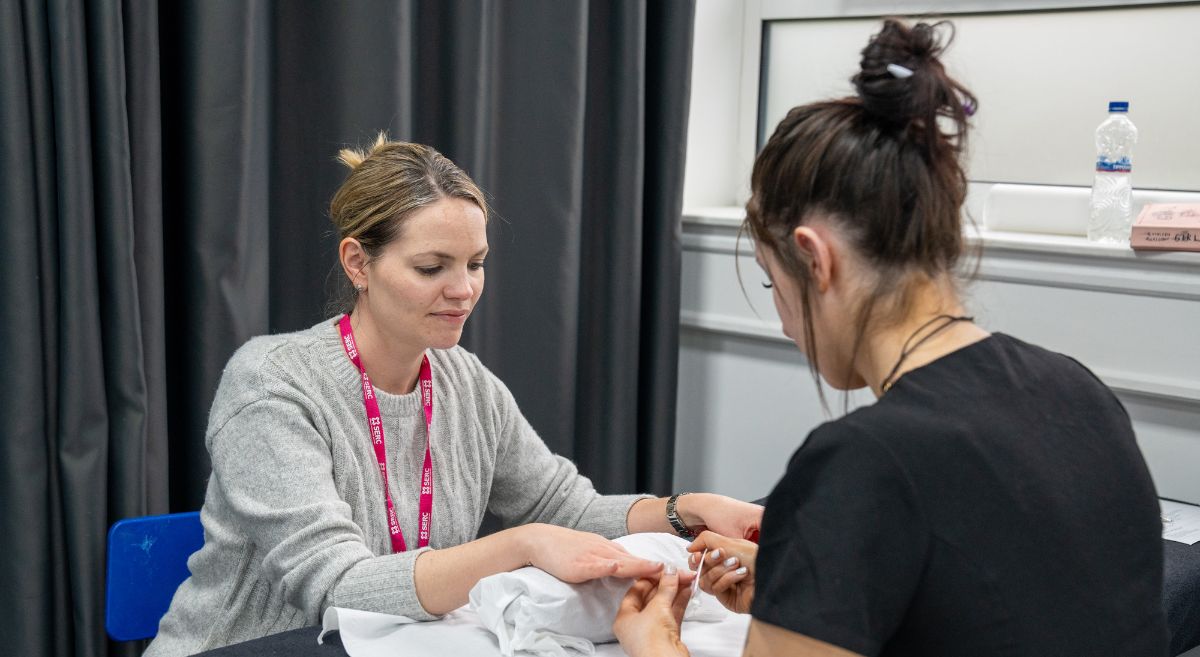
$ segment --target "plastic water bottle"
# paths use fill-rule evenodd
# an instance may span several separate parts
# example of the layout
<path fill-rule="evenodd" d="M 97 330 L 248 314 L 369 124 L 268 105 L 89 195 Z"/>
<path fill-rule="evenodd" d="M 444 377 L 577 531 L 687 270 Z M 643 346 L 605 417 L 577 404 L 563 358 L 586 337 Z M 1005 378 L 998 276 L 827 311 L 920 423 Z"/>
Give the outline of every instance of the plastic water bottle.
<path fill-rule="evenodd" d="M 1097 160 L 1091 198 L 1088 232 L 1088 240 L 1117 243 L 1128 243 L 1133 219 L 1132 204 L 1131 164 L 1132 150 L 1138 138 L 1138 130 L 1127 115 L 1129 102 L 1109 102 L 1109 117 L 1099 125 L 1095 133 Z"/>

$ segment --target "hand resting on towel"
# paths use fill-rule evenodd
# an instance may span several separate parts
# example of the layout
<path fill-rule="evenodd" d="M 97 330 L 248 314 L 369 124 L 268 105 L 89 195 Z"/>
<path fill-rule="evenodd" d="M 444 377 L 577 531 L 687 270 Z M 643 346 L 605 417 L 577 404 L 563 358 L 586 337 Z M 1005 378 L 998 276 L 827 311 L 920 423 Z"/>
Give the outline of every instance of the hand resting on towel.
<path fill-rule="evenodd" d="M 634 581 L 628 578 L 608 577 L 578 584 L 567 583 L 537 568 L 523 568 L 483 578 L 470 592 L 470 609 L 477 613 L 483 625 L 496 634 L 503 655 L 512 656 L 518 651 L 541 656 L 566 657 L 568 648 L 584 654 L 592 654 L 595 644 L 614 641 L 613 623 L 622 600 Z M 671 576 L 685 588 L 694 578 L 687 566 L 687 541 L 668 534 L 646 533 L 617 538 L 614 542 L 636 557 L 662 563 L 682 573 Z M 709 595 L 698 593 L 702 598 L 688 611 L 685 620 L 711 622 L 728 618 L 731 614 Z"/>

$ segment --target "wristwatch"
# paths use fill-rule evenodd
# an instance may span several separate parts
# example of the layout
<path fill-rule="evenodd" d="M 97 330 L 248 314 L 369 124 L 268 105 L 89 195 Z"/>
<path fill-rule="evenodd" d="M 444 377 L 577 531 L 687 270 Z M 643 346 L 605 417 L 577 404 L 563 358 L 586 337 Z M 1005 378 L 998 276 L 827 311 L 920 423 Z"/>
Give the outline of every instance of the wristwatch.
<path fill-rule="evenodd" d="M 673 495 L 669 498 L 666 507 L 666 515 L 669 523 L 679 536 L 690 539 L 695 537 L 695 532 L 687 527 L 678 514 L 676 508 L 676 504 L 679 497 L 691 493 L 685 492 Z"/>

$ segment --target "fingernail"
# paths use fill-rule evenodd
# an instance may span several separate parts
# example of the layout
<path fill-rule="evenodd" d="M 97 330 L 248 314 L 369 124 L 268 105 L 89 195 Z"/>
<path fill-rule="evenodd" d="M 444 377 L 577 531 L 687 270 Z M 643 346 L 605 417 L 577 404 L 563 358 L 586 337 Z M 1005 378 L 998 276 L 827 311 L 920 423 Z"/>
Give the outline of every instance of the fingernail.
<path fill-rule="evenodd" d="M 711 555 L 711 558 L 714 562 L 718 560 L 720 556 L 721 552 L 720 549 L 715 549 L 717 550 L 712 551 L 710 557 Z"/>
<path fill-rule="evenodd" d="M 747 572 L 747 567 L 744 566 L 739 568 L 735 571 L 736 574 L 741 575 L 745 575 Z"/>
<path fill-rule="evenodd" d="M 724 567 L 731 567 L 737 563 L 737 557 L 732 556 L 724 561 Z"/>
<path fill-rule="evenodd" d="M 669 575 L 673 575 L 677 574 L 676 566 L 672 565 L 665 565 L 665 574 Z"/>

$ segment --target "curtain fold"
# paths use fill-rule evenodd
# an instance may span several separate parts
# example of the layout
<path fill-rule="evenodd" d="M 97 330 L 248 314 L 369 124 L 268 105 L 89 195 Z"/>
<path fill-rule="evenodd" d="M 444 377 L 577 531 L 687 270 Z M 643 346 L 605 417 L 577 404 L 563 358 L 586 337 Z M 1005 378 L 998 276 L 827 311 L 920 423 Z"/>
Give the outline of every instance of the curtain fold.
<path fill-rule="evenodd" d="M 326 302 L 340 278 L 326 205 L 346 173 L 334 159 L 339 148 L 368 142 L 381 128 L 397 138 L 432 144 L 470 172 L 494 204 L 487 289 L 463 341 L 511 388 L 523 410 L 552 449 L 574 459 L 602 492 L 668 492 L 672 475 L 679 280 L 679 234 L 693 2 L 588 1 L 404 0 L 395 3 L 190 0 L 22 0 L 0 4 L 0 208 L 0 284 L 4 293 L 0 354 L 11 387 L 0 403 L 0 554 L 1 610 L 0 643 L 16 654 L 74 657 L 136 654 L 140 646 L 107 643 L 103 630 L 105 536 L 117 518 L 199 508 L 210 472 L 203 431 L 223 366 L 235 349 L 255 334 L 301 329 L 327 315 Z"/>
<path fill-rule="evenodd" d="M 145 305 L 139 267 L 149 256 L 134 249 L 139 228 L 157 223 L 161 205 L 151 179 L 160 166 L 155 151 L 157 119 L 152 109 L 130 112 L 130 96 L 157 106 L 157 28 L 139 13 L 132 34 L 126 24 L 127 12 L 154 12 L 146 2 L 97 1 L 88 3 L 63 1 L 5 3 L 0 40 L 4 45 L 0 120 L 4 152 L 0 206 L 5 207 L 3 258 L 7 288 L 2 354 L 14 384 L 0 412 L 5 428 L 0 482 L 5 563 L 0 572 L 5 589 L 3 642 L 17 653 L 43 655 L 108 655 L 103 625 L 105 534 L 113 519 L 166 509 L 164 465 L 167 420 L 162 393 L 148 391 L 147 382 L 162 379 L 161 357 L 155 373 L 148 373 L 143 320 Z"/>
<path fill-rule="evenodd" d="M 0 205 L 8 215 L 0 224 L 4 253 L 0 260 L 0 284 L 3 288 L 5 315 L 0 324 L 0 362 L 4 363 L 10 388 L 0 409 L 4 438 L 0 443 L 0 546 L 9 565 L 0 566 L 0 585 L 6 592 L 0 611 L 11 621 L 0 626 L 0 640 L 35 654 L 56 654 L 53 619 L 67 616 L 65 589 L 57 580 L 61 559 L 55 558 L 54 535 L 61 532 L 54 499 L 56 460 L 51 456 L 59 425 L 49 409 L 57 405 L 54 365 L 45 349 L 55 338 L 57 322 L 53 309 L 42 301 L 57 288 L 55 272 L 43 255 L 49 248 L 43 234 L 54 225 L 48 216 L 52 189 L 46 189 L 54 171 L 49 153 L 49 65 L 45 7 L 39 3 L 0 3 L 0 127 L 3 147 L 0 151 Z"/>
<path fill-rule="evenodd" d="M 648 219 L 642 226 L 641 334 L 643 338 L 639 347 L 639 388 L 645 401 L 637 406 L 637 435 L 670 438 L 639 441 L 636 466 L 637 488 L 664 494 L 672 491 L 675 450 L 677 387 L 681 293 L 681 240 L 687 127 L 691 98 L 690 86 L 695 5 L 648 2 L 647 7 L 648 51 L 644 87 L 649 90 L 643 132 L 646 143 L 643 187 L 650 191 L 643 200 L 643 211 Z"/>
<path fill-rule="evenodd" d="M 171 282 L 164 304 L 167 327 L 167 384 L 170 421 L 169 481 L 171 510 L 195 510 L 201 505 L 210 465 L 203 438 L 209 409 L 223 366 L 235 349 L 251 337 L 268 332 L 271 249 L 269 238 L 271 28 L 271 4 L 263 1 L 233 2 L 188 1 L 160 4 L 160 31 L 164 158 L 163 168 L 165 277 Z"/>

